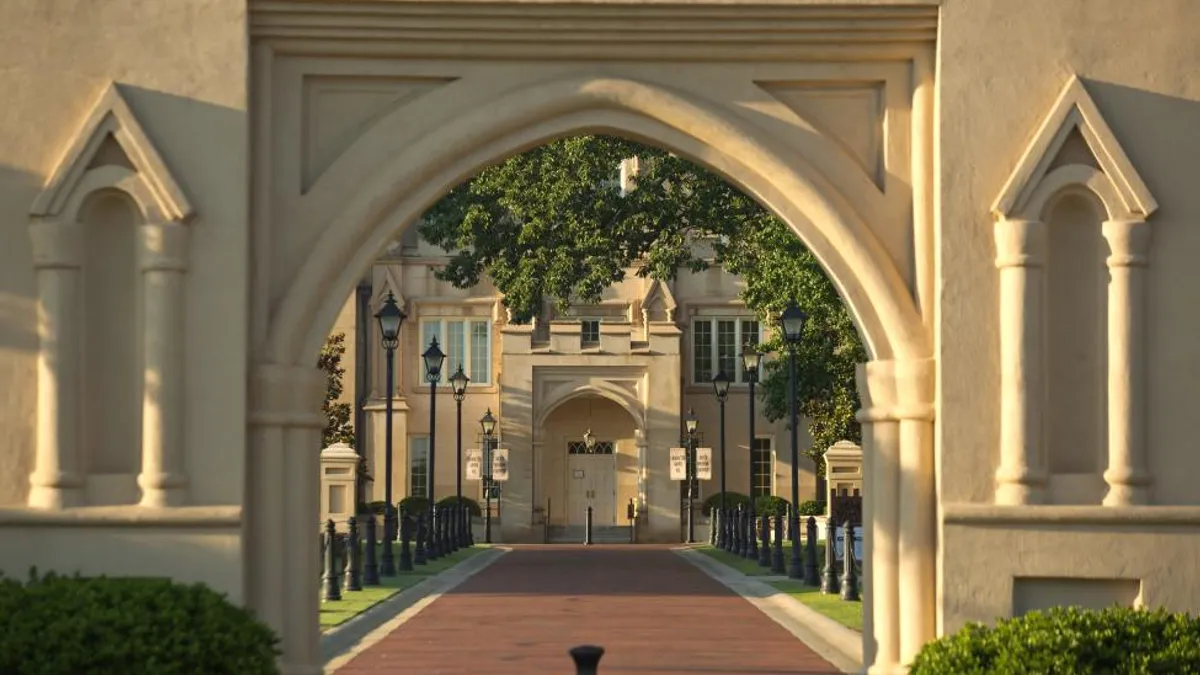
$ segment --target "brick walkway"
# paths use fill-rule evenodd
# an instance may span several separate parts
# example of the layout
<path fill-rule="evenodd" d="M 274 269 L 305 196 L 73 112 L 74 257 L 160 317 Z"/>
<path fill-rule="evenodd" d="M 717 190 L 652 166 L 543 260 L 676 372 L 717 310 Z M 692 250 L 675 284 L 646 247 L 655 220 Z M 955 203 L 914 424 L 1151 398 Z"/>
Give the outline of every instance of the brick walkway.
<path fill-rule="evenodd" d="M 336 675 L 575 675 L 567 649 L 580 644 L 598 644 L 606 649 L 599 673 L 635 673 L 639 675 L 783 675 L 824 675 L 838 671 L 750 604 L 665 547 L 629 546 L 520 546 L 430 605 L 409 621 L 339 669 Z"/>

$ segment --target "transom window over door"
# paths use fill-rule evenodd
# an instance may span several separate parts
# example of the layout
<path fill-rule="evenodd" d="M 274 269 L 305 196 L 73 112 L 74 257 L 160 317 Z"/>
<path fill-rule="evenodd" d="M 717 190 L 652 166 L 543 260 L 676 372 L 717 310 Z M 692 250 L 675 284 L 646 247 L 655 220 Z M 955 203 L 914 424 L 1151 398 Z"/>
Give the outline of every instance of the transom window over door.
<path fill-rule="evenodd" d="M 569 455 L 584 455 L 588 454 L 601 455 L 611 455 L 615 453 L 615 444 L 610 441 L 597 441 L 591 450 L 588 449 L 585 442 L 581 441 L 571 441 L 567 443 L 567 451 Z"/>
<path fill-rule="evenodd" d="M 705 318 L 695 318 L 692 325 L 693 371 L 693 382 L 697 384 L 708 384 L 716 374 L 722 370 L 736 383 L 745 383 L 741 365 L 741 351 L 746 343 L 757 344 L 761 343 L 761 329 L 758 319 L 751 317 Z"/>
<path fill-rule="evenodd" d="M 491 381 L 491 322 L 487 319 L 463 318 L 431 318 L 421 320 L 421 339 L 420 352 L 424 352 L 433 338 L 437 337 L 440 347 L 446 355 L 440 384 L 445 384 L 461 363 L 473 386 L 489 385 Z M 418 354 L 418 372 L 424 373 L 424 363 Z"/>

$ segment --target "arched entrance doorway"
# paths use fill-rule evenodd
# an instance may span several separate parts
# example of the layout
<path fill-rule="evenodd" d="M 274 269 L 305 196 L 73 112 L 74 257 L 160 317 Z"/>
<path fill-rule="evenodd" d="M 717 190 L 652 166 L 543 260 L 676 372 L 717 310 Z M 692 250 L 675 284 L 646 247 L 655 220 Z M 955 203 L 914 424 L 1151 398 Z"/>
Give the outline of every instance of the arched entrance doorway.
<path fill-rule="evenodd" d="M 422 52 L 422 38 L 397 40 L 413 52 L 380 58 L 379 43 L 359 40 L 345 27 L 357 21 L 386 32 L 410 19 L 400 3 L 377 10 L 395 22 L 348 14 L 337 29 L 303 29 L 302 11 L 264 4 L 256 11 L 254 257 L 251 400 L 246 520 L 248 602 L 283 634 L 285 673 L 319 673 L 316 633 L 316 560 L 306 553 L 314 533 L 303 513 L 316 513 L 316 458 L 293 450 L 318 445 L 322 380 L 312 362 L 345 297 L 377 254 L 440 196 L 483 166 L 551 139 L 575 133 L 612 133 L 665 147 L 716 170 L 779 215 L 819 258 L 850 307 L 873 361 L 861 369 L 868 520 L 864 657 L 880 673 L 894 670 L 935 634 L 936 531 L 932 449 L 934 368 L 928 308 L 932 275 L 928 183 L 932 29 L 899 46 L 885 37 L 888 21 L 937 16 L 928 10 L 862 11 L 865 20 L 849 30 L 858 40 L 843 54 L 812 43 L 814 32 L 797 31 L 789 37 L 810 59 L 786 65 L 756 48 L 782 25 L 814 28 L 822 18 L 802 8 L 765 11 L 766 30 L 717 47 L 702 36 L 728 19 L 720 10 L 679 7 L 658 28 L 659 42 L 632 61 L 618 61 L 603 42 L 543 51 L 545 36 L 521 38 L 487 16 L 495 7 L 462 8 L 426 19 L 457 29 L 469 24 L 498 35 L 489 55 L 477 36 L 444 40 Z M 598 17 L 556 15 L 543 24 L 586 33 L 596 17 L 633 29 L 638 17 L 607 6 Z M 527 439 L 529 476 L 510 478 L 505 498 L 532 500 L 536 495 L 532 458 L 537 439 Z M 667 473 L 667 454 L 654 451 L 676 441 L 650 430 L 644 471 Z M 502 414 L 502 437 L 516 442 L 530 425 L 510 429 Z M 703 45 L 705 62 L 678 51 Z M 676 19 L 695 19 L 680 39 Z M 650 509 L 669 507 L 649 493 Z M 513 465 L 523 461 L 514 444 Z"/>

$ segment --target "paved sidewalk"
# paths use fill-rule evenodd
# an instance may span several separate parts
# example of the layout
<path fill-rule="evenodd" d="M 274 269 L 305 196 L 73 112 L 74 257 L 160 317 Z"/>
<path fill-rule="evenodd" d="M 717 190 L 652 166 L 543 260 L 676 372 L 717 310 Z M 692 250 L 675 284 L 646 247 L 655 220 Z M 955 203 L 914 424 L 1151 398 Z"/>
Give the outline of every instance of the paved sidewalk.
<path fill-rule="evenodd" d="M 337 670 L 337 675 L 397 674 L 436 675 L 574 675 L 574 668 L 566 650 L 580 644 L 598 644 L 607 649 L 599 672 L 647 675 L 825 675 L 840 672 L 748 602 L 664 546 L 513 546 L 514 550 L 432 603 L 410 620 Z"/>

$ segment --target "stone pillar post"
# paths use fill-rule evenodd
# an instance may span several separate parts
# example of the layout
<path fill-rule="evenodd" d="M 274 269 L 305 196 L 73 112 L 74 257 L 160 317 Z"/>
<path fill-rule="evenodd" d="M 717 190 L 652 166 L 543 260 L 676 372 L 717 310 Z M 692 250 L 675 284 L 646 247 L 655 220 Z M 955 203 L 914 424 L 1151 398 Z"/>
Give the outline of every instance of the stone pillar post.
<path fill-rule="evenodd" d="M 859 365 L 857 379 L 862 407 L 856 416 L 862 425 L 864 465 L 864 517 L 869 519 L 864 536 L 864 638 L 863 661 L 871 675 L 891 675 L 899 666 L 900 647 L 898 570 L 899 560 L 899 424 L 889 416 L 896 403 L 896 394 L 891 362 L 879 361 Z"/>
<path fill-rule="evenodd" d="M 1150 226 L 1143 220 L 1110 220 L 1103 223 L 1103 234 L 1111 249 L 1106 262 L 1110 272 L 1107 301 L 1108 349 L 1108 466 L 1103 476 L 1110 489 L 1102 503 L 1107 506 L 1145 505 L 1150 503 L 1151 478 L 1148 473 L 1145 452 L 1146 426 L 1146 396 L 1145 337 L 1146 315 L 1145 272 L 1151 236 Z"/>
<path fill-rule="evenodd" d="M 187 227 L 177 222 L 143 224 L 141 231 L 140 267 L 143 277 L 143 345 L 142 470 L 137 480 L 142 492 L 141 505 L 149 507 L 180 506 L 187 502 L 183 431 L 184 407 L 184 274 L 187 268 Z"/>
<path fill-rule="evenodd" d="M 899 423 L 900 457 L 899 488 L 899 548 L 900 664 L 910 664 L 924 644 L 936 637 L 936 554 L 937 546 L 936 491 L 933 440 L 934 401 L 934 362 L 930 359 L 897 361 L 895 367 L 897 406 L 894 416 Z"/>
<path fill-rule="evenodd" d="M 637 502 L 636 507 L 639 512 L 645 508 L 647 495 L 647 489 L 646 482 L 648 471 L 648 461 L 649 449 L 645 431 L 638 428 L 635 432 L 635 438 L 637 457 Z"/>
<path fill-rule="evenodd" d="M 60 509 L 84 505 L 83 476 L 84 470 L 79 438 L 81 377 L 80 310 L 80 232 L 77 226 L 52 220 L 36 220 L 30 227 L 38 293 L 38 319 L 39 351 L 37 359 L 37 394 L 35 468 L 30 477 L 29 506 L 46 509 Z"/>
<path fill-rule="evenodd" d="M 306 551 L 318 550 L 319 528 L 313 527 L 318 510 L 320 433 L 327 422 L 320 410 L 325 384 L 324 373 L 311 366 L 258 365 L 253 371 L 251 385 L 250 445 L 248 459 L 249 484 L 256 488 L 247 492 L 246 544 L 248 559 L 254 561 L 247 579 L 247 604 L 283 638 L 281 664 L 283 675 L 320 675 L 323 671 L 318 627 L 313 619 L 319 611 L 319 594 L 314 591 L 314 582 L 321 573 L 317 555 L 286 556 L 284 552 L 297 546 Z"/>
<path fill-rule="evenodd" d="M 1000 277 L 1000 360 L 1001 384 L 1000 462 L 996 474 L 995 503 L 1008 505 L 1040 504 L 1045 500 L 1046 471 L 1043 447 L 1044 365 L 1043 314 L 1043 273 L 1046 237 L 1044 223 L 1032 220 L 1000 220 L 995 225 L 994 233 L 997 251 L 996 263 Z"/>

